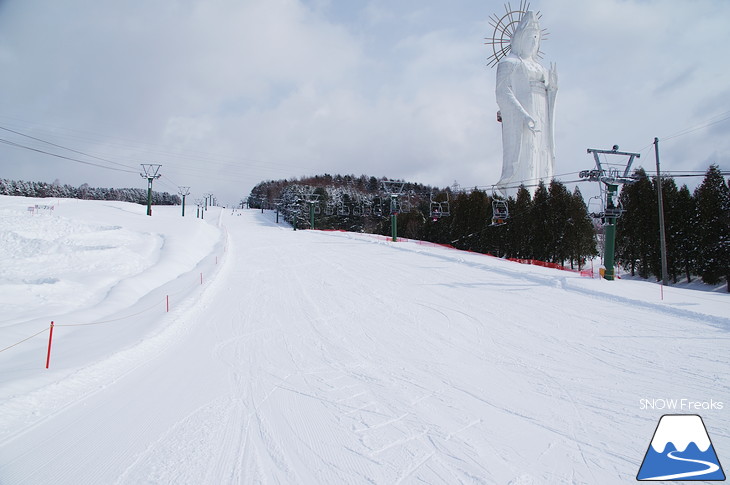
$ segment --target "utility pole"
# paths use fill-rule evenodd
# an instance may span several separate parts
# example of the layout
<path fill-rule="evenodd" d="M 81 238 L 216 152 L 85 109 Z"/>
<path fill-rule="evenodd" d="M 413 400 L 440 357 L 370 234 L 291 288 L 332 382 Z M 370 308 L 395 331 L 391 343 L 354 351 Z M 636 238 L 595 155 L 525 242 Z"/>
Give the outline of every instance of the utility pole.
<path fill-rule="evenodd" d="M 148 180 L 147 214 L 148 216 L 152 215 L 151 205 L 152 199 L 152 181 L 162 176 L 158 172 L 161 167 L 161 164 L 141 164 L 143 171 L 140 175 Z"/>
<path fill-rule="evenodd" d="M 665 228 L 665 224 L 663 204 L 663 192 L 660 168 L 659 151 L 659 140 L 655 137 L 654 142 L 656 159 L 657 181 L 658 206 L 659 214 L 660 247 L 662 272 L 662 285 L 667 286 L 668 284 L 668 269 L 666 247 Z"/>
<path fill-rule="evenodd" d="M 179 185 L 179 190 L 178 194 L 181 195 L 182 199 L 182 217 L 186 216 L 185 215 L 185 199 L 187 195 L 189 195 L 190 191 L 190 187 L 180 186 Z"/>

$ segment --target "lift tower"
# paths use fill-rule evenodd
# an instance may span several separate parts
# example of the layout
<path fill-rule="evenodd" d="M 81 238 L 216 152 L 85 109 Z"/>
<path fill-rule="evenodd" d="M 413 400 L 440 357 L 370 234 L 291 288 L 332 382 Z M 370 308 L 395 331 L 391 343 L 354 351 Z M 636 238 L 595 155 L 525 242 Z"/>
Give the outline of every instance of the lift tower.
<path fill-rule="evenodd" d="M 382 184 L 384 191 L 389 195 L 390 199 L 391 229 L 393 242 L 397 242 L 397 217 L 400 210 L 399 196 L 402 196 L 405 185 L 405 182 L 399 182 L 387 180 L 383 180 Z"/>
<path fill-rule="evenodd" d="M 190 194 L 190 187 L 188 186 L 179 186 L 179 190 L 178 194 L 182 197 L 182 217 L 186 216 L 185 215 L 185 202 L 186 196 Z"/>
<path fill-rule="evenodd" d="M 629 184 L 637 181 L 630 174 L 631 167 L 634 159 L 640 157 L 639 153 L 619 152 L 619 145 L 614 145 L 611 150 L 587 149 L 587 153 L 593 154 L 596 165 L 594 170 L 580 172 L 581 178 L 587 178 L 592 181 L 598 181 L 605 185 L 605 198 L 603 215 L 604 223 L 604 264 L 605 268 L 604 279 L 614 281 L 616 221 L 622 210 L 617 198 L 619 184 Z M 611 163 L 607 162 L 608 155 L 613 155 L 625 157 L 629 157 L 626 163 Z M 605 161 L 601 161 L 600 155 L 604 155 Z"/>
<path fill-rule="evenodd" d="M 158 173 L 161 166 L 160 164 L 141 164 L 143 171 L 140 175 L 148 180 L 147 214 L 148 216 L 152 215 L 151 205 L 152 197 L 152 181 L 162 176 Z"/>

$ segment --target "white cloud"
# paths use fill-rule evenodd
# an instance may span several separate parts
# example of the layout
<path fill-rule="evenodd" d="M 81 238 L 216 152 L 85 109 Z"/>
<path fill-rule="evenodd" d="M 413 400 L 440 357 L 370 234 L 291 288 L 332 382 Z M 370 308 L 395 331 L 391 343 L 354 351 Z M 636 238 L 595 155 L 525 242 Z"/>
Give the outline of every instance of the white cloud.
<path fill-rule="evenodd" d="M 465 186 L 488 185 L 497 181 L 501 167 L 500 125 L 495 121 L 494 69 L 487 69 L 489 14 L 502 12 L 502 4 L 485 5 L 475 0 L 457 3 L 373 0 L 357 4 L 315 0 L 257 0 L 92 2 L 79 0 L 65 2 L 16 0 L 0 4 L 0 90 L 10 94 L 0 101 L 0 125 L 127 163 L 158 161 L 171 182 L 220 193 L 223 200 L 241 199 L 259 180 L 325 172 L 360 173 L 408 178 L 443 186 L 457 180 Z M 584 149 L 619 145 L 628 151 L 648 148 L 654 136 L 667 136 L 728 111 L 726 50 L 730 34 L 723 21 L 730 17 L 730 4 L 723 1 L 555 0 L 534 3 L 551 35 L 544 45 L 545 62 L 557 62 L 560 75 L 557 120 L 558 173 L 575 172 L 592 164 Z M 138 179 L 2 147 L 3 177 L 46 179 L 114 186 L 140 184 Z M 701 169 L 708 158 L 728 164 L 727 122 L 664 142 L 663 165 L 669 169 Z M 640 162 L 651 167 L 648 150 Z"/>

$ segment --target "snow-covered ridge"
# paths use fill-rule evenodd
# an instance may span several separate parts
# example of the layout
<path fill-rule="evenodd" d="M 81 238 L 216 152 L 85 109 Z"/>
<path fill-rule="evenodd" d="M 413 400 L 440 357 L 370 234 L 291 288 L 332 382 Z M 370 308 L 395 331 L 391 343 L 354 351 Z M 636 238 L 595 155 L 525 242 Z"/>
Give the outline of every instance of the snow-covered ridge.
<path fill-rule="evenodd" d="M 68 358 L 59 358 L 51 371 L 32 375 L 33 379 L 19 379 L 14 371 L 42 361 L 43 338 L 38 337 L 0 353 L 0 364 L 4 371 L 0 379 L 0 400 L 53 382 L 55 372 L 70 372 L 77 365 L 84 366 L 103 356 L 137 342 L 156 329 L 159 311 L 164 313 L 166 295 L 171 295 L 173 305 L 179 305 L 185 294 L 199 285 L 201 265 L 215 263 L 213 252 L 222 248 L 222 232 L 217 223 L 218 209 L 210 211 L 207 220 L 195 219 L 195 212 L 182 219 L 180 207 L 169 206 L 155 207 L 153 217 L 146 216 L 146 207 L 128 202 L 68 199 L 38 199 L 22 197 L 0 196 L 0 339 L 0 349 L 5 349 L 49 327 L 51 320 L 57 325 L 83 325 L 59 328 L 56 333 L 58 355 L 68 354 Z M 94 335 L 98 331 L 94 324 L 106 321 L 119 322 L 106 329 L 106 341 L 102 345 Z M 27 209 L 37 205 L 54 208 L 32 211 Z"/>
<path fill-rule="evenodd" d="M 181 224 L 175 217 L 180 209 L 176 207 L 158 207 L 154 218 L 145 217 L 145 207 L 132 203 L 109 201 L 85 201 L 73 199 L 35 199 L 20 197 L 0 196 L 0 292 L 3 312 L 0 318 L 0 328 L 38 318 L 51 321 L 71 312 L 94 306 L 111 297 L 128 306 L 154 288 L 190 270 L 209 253 L 220 238 L 219 232 L 212 224 L 197 224 L 193 216 Z M 26 209 L 40 203 L 55 208 L 51 211 L 38 211 L 34 214 Z"/>

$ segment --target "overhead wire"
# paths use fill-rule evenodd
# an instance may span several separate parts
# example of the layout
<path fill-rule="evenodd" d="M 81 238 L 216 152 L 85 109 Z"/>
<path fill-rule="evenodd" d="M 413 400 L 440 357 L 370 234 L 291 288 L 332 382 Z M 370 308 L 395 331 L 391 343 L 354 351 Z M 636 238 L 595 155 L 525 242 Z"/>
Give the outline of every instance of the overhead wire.
<path fill-rule="evenodd" d="M 248 175 L 254 170 L 268 172 L 274 174 L 291 174 L 293 167 L 311 171 L 313 169 L 289 164 L 267 162 L 260 160 L 193 150 L 179 151 L 161 150 L 153 145 L 116 137 L 122 142 L 108 141 L 114 137 L 104 136 L 105 145 L 130 150 L 134 152 L 143 151 L 148 158 L 151 154 L 169 159 L 175 159 L 182 162 L 173 166 L 175 172 L 189 175 L 193 177 L 204 177 L 225 181 Z M 29 135 L 18 130 L 0 126 L 0 129 L 66 150 L 105 162 L 129 168 L 138 173 L 137 169 L 129 165 L 78 150 L 34 136 Z M 24 145 L 16 144 L 18 148 L 32 149 L 37 152 L 84 163 L 77 158 L 62 156 Z M 210 162 L 217 166 L 219 172 L 211 171 L 209 167 L 192 166 L 183 162 L 183 161 Z M 92 133 L 93 137 L 71 135 L 72 138 L 90 140 L 98 136 Z M 30 123 L 26 121 L 0 116 L 2 118 Z M 99 166 L 92 163 L 87 164 L 94 166 Z"/>
<path fill-rule="evenodd" d="M 31 139 L 59 148 L 75 153 L 79 154 L 102 161 L 128 168 L 133 169 L 134 167 L 93 155 L 74 149 L 67 147 L 45 140 L 11 129 L 6 127 L 0 126 L 0 130 L 3 130 L 9 132 Z"/>
<path fill-rule="evenodd" d="M 112 167 L 78 159 L 54 153 L 20 144 L 9 140 L 0 139 L 0 143 L 3 143 L 13 147 L 20 148 L 40 153 L 59 158 L 79 163 L 115 171 L 131 173 L 138 173 L 138 171 L 129 170 Z"/>
<path fill-rule="evenodd" d="M 663 140 L 668 140 L 682 136 L 722 122 L 730 119 L 730 111 L 727 111 L 712 118 L 693 127 L 687 128 L 676 133 L 665 137 L 664 136 Z"/>
<path fill-rule="evenodd" d="M 71 156 L 64 155 L 7 139 L 0 139 L 0 143 L 16 148 L 23 149 L 58 158 L 95 167 L 127 173 L 140 174 L 139 170 L 133 166 L 79 150 L 36 136 L 5 126 L 0 126 L 1 130 L 80 155 L 121 167 L 117 168 Z M 219 164 L 221 170 L 226 169 L 224 174 L 213 172 L 206 168 L 192 167 L 186 164 L 174 166 L 175 172 L 189 175 L 197 178 L 204 176 L 208 179 L 217 179 L 223 181 L 229 181 L 234 178 L 243 176 L 253 168 L 249 165 L 246 170 L 235 170 L 242 165 L 235 162 L 241 160 L 221 155 L 213 155 L 218 158 L 210 157 L 211 153 L 201 152 L 196 152 L 206 155 L 202 157 L 193 152 L 176 152 L 155 150 L 156 154 L 162 154 L 167 157 L 175 158 L 184 160 L 209 161 Z M 177 192 L 180 186 L 167 176 L 162 176 L 160 182 L 172 192 Z M 291 173 L 291 170 L 268 166 L 259 166 L 255 169 L 277 173 Z M 116 146 L 133 150 L 145 149 L 144 144 L 137 146 L 117 143 Z M 258 165 L 265 163 L 257 160 L 247 160 Z M 106 145 L 114 145 L 107 142 Z"/>

